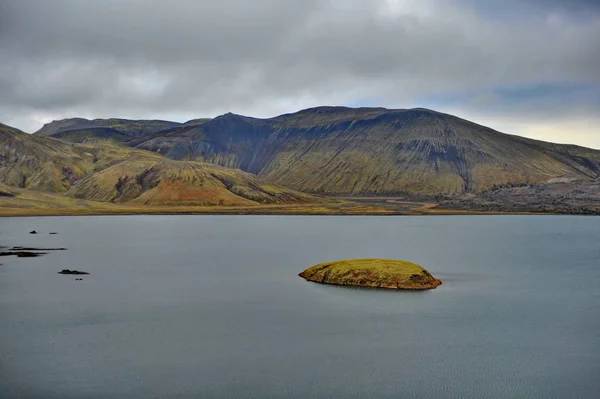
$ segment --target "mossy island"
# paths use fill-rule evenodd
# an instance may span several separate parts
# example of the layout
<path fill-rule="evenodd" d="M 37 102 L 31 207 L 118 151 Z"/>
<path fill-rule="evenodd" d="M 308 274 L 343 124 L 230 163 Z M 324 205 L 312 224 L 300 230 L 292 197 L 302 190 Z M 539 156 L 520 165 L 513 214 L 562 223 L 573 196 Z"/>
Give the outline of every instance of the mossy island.
<path fill-rule="evenodd" d="M 298 275 L 309 281 L 328 284 L 367 287 L 404 290 L 422 290 L 433 289 L 442 284 L 440 280 L 435 278 L 425 269 L 419 265 L 408 261 L 385 259 L 352 259 L 318 264 L 307 269 Z"/>

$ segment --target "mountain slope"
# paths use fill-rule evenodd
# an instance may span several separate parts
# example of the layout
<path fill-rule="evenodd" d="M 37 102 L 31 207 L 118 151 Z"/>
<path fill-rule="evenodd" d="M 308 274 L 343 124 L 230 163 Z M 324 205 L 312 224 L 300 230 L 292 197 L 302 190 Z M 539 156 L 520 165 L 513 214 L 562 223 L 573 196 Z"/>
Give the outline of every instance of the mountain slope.
<path fill-rule="evenodd" d="M 159 155 L 146 151 L 120 146 L 113 143 L 102 141 L 97 141 L 92 144 L 79 144 L 65 142 L 57 139 L 28 134 L 14 128 L 0 124 L 0 182 L 12 186 L 34 190 L 58 193 L 64 193 L 74 184 L 91 174 L 126 160 L 139 159 L 164 159 Z"/>
<path fill-rule="evenodd" d="M 322 199 L 272 184 L 267 183 L 253 175 L 239 170 L 232 170 L 215 165 L 168 160 L 155 153 L 126 147 L 104 141 L 97 141 L 92 144 L 71 144 L 56 139 L 27 134 L 4 125 L 0 125 L 0 184 L 32 190 L 54 193 L 64 193 L 68 196 L 88 200 L 124 203 L 128 202 L 151 205 L 244 205 L 306 203 L 320 203 Z M 11 190 L 0 190 L 2 196 L 12 196 Z"/>
<path fill-rule="evenodd" d="M 123 142 L 131 140 L 133 138 L 115 129 L 99 127 L 97 128 L 92 128 L 68 130 L 58 132 L 49 137 L 55 138 L 75 143 L 82 143 L 91 142 L 97 140 L 112 140 L 116 142 Z"/>
<path fill-rule="evenodd" d="M 227 206 L 240 205 L 302 203 L 321 202 L 317 197 L 265 183 L 255 176 L 238 170 L 229 169 L 209 164 L 163 160 L 142 159 L 134 161 L 126 161 L 89 176 L 73 187 L 67 194 L 75 197 L 96 201 L 153 205 L 222 205 Z"/>
<path fill-rule="evenodd" d="M 158 120 L 133 120 L 110 118 L 112 119 L 98 119 L 90 120 L 82 118 L 71 118 L 51 122 L 46 124 L 34 134 L 44 136 L 55 136 L 59 133 L 75 130 L 102 128 L 108 128 L 116 130 L 126 136 L 133 137 L 138 137 L 155 133 L 161 131 L 182 125 L 177 122 Z"/>
<path fill-rule="evenodd" d="M 11 127 L 0 124 L 0 182 L 11 186 L 58 193 L 64 192 L 75 182 L 83 178 L 92 167 L 94 155 L 62 141 L 29 135 Z"/>
<path fill-rule="evenodd" d="M 231 114 L 221 116 L 196 126 L 181 126 L 131 143 L 138 148 L 150 150 L 172 159 L 203 161 L 254 173 L 270 181 L 302 191 L 332 195 L 378 195 L 403 193 L 424 194 L 480 192 L 507 185 L 544 183 L 556 178 L 593 179 L 600 175 L 600 151 L 580 147 L 554 144 L 504 134 L 453 116 L 424 109 L 394 110 L 371 108 L 320 107 L 268 119 L 259 119 Z"/>

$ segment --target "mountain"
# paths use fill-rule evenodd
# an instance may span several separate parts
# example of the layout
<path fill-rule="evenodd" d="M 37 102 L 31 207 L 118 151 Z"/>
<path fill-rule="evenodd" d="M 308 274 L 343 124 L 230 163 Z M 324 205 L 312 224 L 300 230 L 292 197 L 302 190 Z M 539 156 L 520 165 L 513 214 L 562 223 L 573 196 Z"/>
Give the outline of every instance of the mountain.
<path fill-rule="evenodd" d="M 170 160 L 152 152 L 125 147 L 107 141 L 97 141 L 91 144 L 68 143 L 58 139 L 28 134 L 5 125 L 0 125 L 0 184 L 0 188 L 7 186 L 50 193 L 63 193 L 67 196 L 86 200 L 153 205 L 249 205 L 266 204 L 321 203 L 322 199 L 266 182 L 251 174 L 238 170 L 231 170 L 216 165 Z M 13 197 L 15 192 L 3 188 L 0 196 Z"/>
<path fill-rule="evenodd" d="M 128 142 L 137 148 L 149 150 L 176 160 L 196 160 L 251 172 L 269 181 L 302 191 L 330 195 L 391 195 L 408 193 L 421 195 L 477 193 L 508 186 L 549 182 L 557 178 L 592 180 L 600 176 L 600 151 L 569 145 L 553 144 L 502 133 L 454 116 L 425 109 L 390 110 L 382 108 L 319 107 L 267 119 L 258 119 L 229 113 L 197 125 L 176 127 Z"/>
<path fill-rule="evenodd" d="M 590 182 L 600 178 L 600 151 L 571 145 L 554 144 L 502 133 L 454 116 L 420 108 L 400 110 L 380 108 L 317 107 L 268 119 L 259 119 L 230 113 L 211 119 L 197 119 L 182 124 L 159 121 L 125 121 L 130 123 L 161 122 L 167 128 L 151 133 L 147 128 L 142 136 L 123 130 L 124 120 L 110 119 L 85 122 L 112 121 L 112 127 L 84 127 L 83 119 L 73 119 L 56 122 L 51 129 L 32 136 L 39 138 L 53 129 L 52 137 L 59 138 L 68 155 L 65 159 L 88 158 L 93 147 L 97 160 L 92 167 L 96 171 L 103 170 L 102 162 L 116 163 L 114 156 L 123 161 L 136 149 L 147 155 L 146 150 L 175 161 L 203 162 L 252 173 L 267 182 L 310 193 L 341 196 L 385 196 L 406 195 L 431 198 L 436 195 L 478 194 L 516 186 L 545 184 L 560 180 Z M 53 161 L 53 157 L 37 157 L 37 161 L 51 162 L 43 178 L 31 176 L 25 181 L 19 173 L 24 168 L 18 167 L 10 175 L 10 184 L 31 185 L 60 192 L 70 190 L 70 180 L 78 181 L 88 176 L 89 163 L 77 164 L 72 168 Z M 130 150 L 116 144 L 100 143 L 107 140 L 129 146 Z M 75 144 L 68 147 L 67 140 Z M 112 154 L 105 153 L 110 147 Z"/>
<path fill-rule="evenodd" d="M 60 133 L 77 130 L 85 130 L 90 131 L 97 128 L 109 128 L 119 132 L 126 136 L 133 137 L 138 137 L 151 134 L 182 125 L 180 123 L 160 120 L 138 120 L 118 119 L 114 118 L 108 119 L 98 119 L 90 120 L 82 118 L 71 118 L 51 122 L 46 124 L 34 134 L 42 136 L 55 136 Z"/>

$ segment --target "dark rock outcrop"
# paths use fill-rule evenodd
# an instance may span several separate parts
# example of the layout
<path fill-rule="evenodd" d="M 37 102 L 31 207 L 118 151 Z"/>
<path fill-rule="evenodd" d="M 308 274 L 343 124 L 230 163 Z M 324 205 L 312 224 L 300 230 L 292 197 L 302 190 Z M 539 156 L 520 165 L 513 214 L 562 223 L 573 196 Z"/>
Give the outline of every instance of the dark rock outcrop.
<path fill-rule="evenodd" d="M 10 251 L 63 251 L 68 249 L 66 248 L 43 248 L 29 247 L 15 246 L 10 249 Z"/>
<path fill-rule="evenodd" d="M 28 257 L 37 257 L 47 254 L 43 252 L 38 252 L 18 251 L 11 251 L 9 252 L 0 252 L 0 256 L 7 256 Z"/>
<path fill-rule="evenodd" d="M 62 271 L 58 272 L 58 274 L 71 275 L 87 275 L 90 273 L 76 270 L 63 269 Z"/>

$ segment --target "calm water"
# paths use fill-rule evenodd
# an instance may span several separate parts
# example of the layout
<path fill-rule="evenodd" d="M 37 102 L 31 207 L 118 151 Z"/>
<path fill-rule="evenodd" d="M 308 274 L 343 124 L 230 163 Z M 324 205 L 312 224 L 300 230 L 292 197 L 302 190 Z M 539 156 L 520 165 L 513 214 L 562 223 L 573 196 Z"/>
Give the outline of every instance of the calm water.
<path fill-rule="evenodd" d="M 115 217 L 0 218 L 0 245 L 65 246 L 70 250 L 30 259 L 0 258 L 0 342 L 0 398 L 276 398 L 388 397 L 407 398 L 600 398 L 600 218 L 543 216 L 355 217 L 245 216 L 119 216 Z M 295 275 L 307 267 L 324 261 L 357 257 L 380 257 L 408 259 L 424 265 L 445 284 L 428 292 L 398 292 L 325 286 L 307 282 Z M 81 281 L 56 273 L 66 267 L 92 272 Z M 33 228 L 42 234 L 28 235 Z"/>

